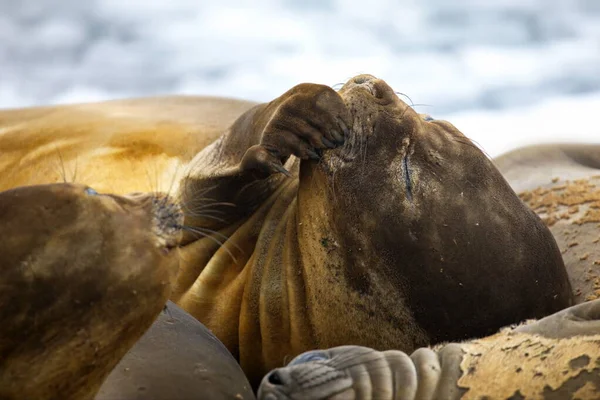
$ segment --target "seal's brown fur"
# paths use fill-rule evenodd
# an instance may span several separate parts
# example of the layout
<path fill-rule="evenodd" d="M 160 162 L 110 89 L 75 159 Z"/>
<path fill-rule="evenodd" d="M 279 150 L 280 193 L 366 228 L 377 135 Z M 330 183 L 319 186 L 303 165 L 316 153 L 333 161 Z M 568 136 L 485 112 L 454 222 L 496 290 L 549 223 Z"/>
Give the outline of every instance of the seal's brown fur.
<path fill-rule="evenodd" d="M 188 217 L 189 225 L 219 230 L 224 234 L 235 227 L 230 240 L 242 249 L 233 251 L 234 259 L 221 250 L 207 259 L 207 241 L 188 241 L 182 253 L 190 264 L 207 266 L 178 283 L 175 300 L 214 330 L 239 359 L 254 383 L 265 370 L 281 364 L 285 358 L 311 348 L 336 346 L 349 343 L 381 349 L 394 348 L 408 351 L 431 342 L 462 339 L 494 333 L 499 327 L 528 318 L 544 316 L 572 304 L 570 287 L 558 247 L 542 221 L 524 205 L 486 156 L 450 123 L 426 121 L 398 98 L 386 83 L 371 76 L 357 76 L 336 93 L 321 85 L 301 84 L 270 103 L 257 106 L 241 116 L 221 138 L 197 155 L 182 186 L 182 198 L 193 204 L 195 191 L 206 191 L 206 196 L 237 205 L 222 221 Z M 327 151 L 328 146 L 343 132 L 345 141 Z M 294 179 L 270 172 L 282 171 L 282 162 Z M 311 152 L 323 151 L 319 161 Z"/>
<path fill-rule="evenodd" d="M 0 305 L 0 399 L 91 399 L 105 378 L 121 358 L 151 324 L 166 302 L 178 269 L 178 256 L 169 249 L 176 245 L 178 236 L 176 225 L 182 221 L 176 208 L 165 199 L 147 195 L 121 197 L 95 194 L 82 185 L 54 184 L 16 188 L 0 193 Z"/>
<path fill-rule="evenodd" d="M 81 179 L 96 179 L 118 193 L 140 190 L 157 167 L 161 190 L 168 188 L 177 164 L 183 164 L 174 186 L 187 211 L 186 224 L 197 231 L 186 235 L 181 252 L 182 270 L 172 298 L 217 334 L 239 361 L 254 384 L 267 370 L 282 365 L 285 359 L 312 348 L 351 344 L 408 351 L 431 342 L 484 335 L 521 319 L 546 315 L 571 303 L 570 288 L 557 245 L 543 223 L 521 202 L 486 156 L 448 122 L 426 121 L 399 98 L 384 81 L 365 75 L 351 79 L 338 93 L 324 85 L 300 84 L 269 103 L 257 105 L 198 99 L 104 103 L 99 105 L 59 107 L 46 114 L 44 110 L 0 113 L 0 149 L 5 141 L 16 148 L 2 168 L 13 177 L 6 183 L 12 186 L 34 178 L 23 171 L 49 170 L 58 157 L 54 144 L 77 143 L 68 156 L 72 171 L 77 157 Z M 45 156 L 18 164 L 19 157 L 33 148 Z M 218 124 L 200 124 L 201 118 L 210 118 Z M 118 142 L 127 150 L 114 152 Z M 60 153 L 64 155 L 70 148 L 65 144 Z M 18 141 L 28 134 L 27 144 Z"/>
<path fill-rule="evenodd" d="M 185 171 L 185 164 L 202 149 L 214 140 L 244 111 L 254 104 L 238 100 L 206 97 L 162 97 L 24 109 L 0 110 L 0 174 L 0 191 L 19 186 L 63 182 L 84 182 L 99 191 L 121 194 L 159 190 L 166 191 L 177 183 Z"/>

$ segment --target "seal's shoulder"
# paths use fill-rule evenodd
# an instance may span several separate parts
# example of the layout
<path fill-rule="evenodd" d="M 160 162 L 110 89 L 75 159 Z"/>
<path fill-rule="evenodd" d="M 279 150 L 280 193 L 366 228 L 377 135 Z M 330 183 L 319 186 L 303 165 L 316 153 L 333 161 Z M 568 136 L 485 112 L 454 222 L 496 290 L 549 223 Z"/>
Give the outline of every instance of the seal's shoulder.
<path fill-rule="evenodd" d="M 164 96 L 133 99 L 116 100 L 94 103 L 59 105 L 55 106 L 0 110 L 0 139 L 3 144 L 18 132 L 21 139 L 24 139 L 23 135 L 30 137 L 50 136 L 56 138 L 64 136 L 100 135 L 104 137 L 130 133 L 135 134 L 148 130 L 160 135 L 168 133 L 183 137 L 188 132 L 221 131 L 231 124 L 240 114 L 255 104 L 248 101 L 219 97 L 193 96 Z"/>
<path fill-rule="evenodd" d="M 496 166 L 516 192 L 531 190 L 548 184 L 557 178 L 561 180 L 573 180 L 587 178 L 600 173 L 600 144 L 576 144 L 554 143 L 527 146 L 513 150 L 498 157 L 493 160 Z"/>

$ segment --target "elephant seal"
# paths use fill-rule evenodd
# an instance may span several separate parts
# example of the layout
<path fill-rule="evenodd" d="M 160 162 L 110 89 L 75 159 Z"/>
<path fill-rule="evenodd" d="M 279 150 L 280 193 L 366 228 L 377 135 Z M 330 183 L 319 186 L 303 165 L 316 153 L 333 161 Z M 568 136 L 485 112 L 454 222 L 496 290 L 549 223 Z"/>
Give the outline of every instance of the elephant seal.
<path fill-rule="evenodd" d="M 190 168 L 180 185 L 180 198 L 191 210 L 201 206 L 196 193 L 236 207 L 220 207 L 222 221 L 186 214 L 186 225 L 216 231 L 229 238 L 229 252 L 222 248 L 207 251 L 207 241 L 184 236 L 182 256 L 192 268 L 183 268 L 172 299 L 213 331 L 239 360 L 251 383 L 256 384 L 267 370 L 281 364 L 283 360 L 306 350 L 352 344 L 381 349 L 396 348 L 407 352 L 428 344 L 488 335 L 509 324 L 550 314 L 573 304 L 571 288 L 558 247 L 546 226 L 518 197 L 490 160 L 451 124 L 422 117 L 400 99 L 385 82 L 366 74 L 352 79 L 337 92 L 324 85 L 300 84 L 271 102 L 255 106 L 238 118 L 229 130 L 190 161 Z"/>
<path fill-rule="evenodd" d="M 597 399 L 600 391 L 600 299 L 592 302 L 576 305 L 535 322 L 515 328 L 508 328 L 493 336 L 461 343 L 446 344 L 436 349 L 420 348 L 410 355 L 396 350 L 380 352 L 366 347 L 346 346 L 304 353 L 291 361 L 287 367 L 272 371 L 264 379 L 258 392 L 258 400 L 291 399 L 295 400 L 354 399 L 403 400 L 424 399 L 573 399 L 588 400 Z"/>
<path fill-rule="evenodd" d="M 545 144 L 545 145 L 530 146 L 512 151 L 497 158 L 495 164 L 519 194 L 523 201 L 539 215 L 550 229 L 558 244 L 567 268 L 577 303 L 600 298 L 600 228 L 600 145 Z"/>
<path fill-rule="evenodd" d="M 125 399 L 130 400 L 162 400 L 166 399 L 189 400 L 219 400 L 223 399 L 246 400 L 255 399 L 251 387 L 239 365 L 221 342 L 203 325 L 176 305 L 169 301 L 165 312 L 161 313 L 154 323 L 112 371 L 96 395 L 95 400 Z"/>
<path fill-rule="evenodd" d="M 225 129 L 243 112 L 256 104 L 248 101 L 210 97 L 165 96 L 154 98 L 119 100 L 96 103 L 0 110 L 0 171 L 2 175 L 0 191 L 19 186 L 68 182 L 82 182 L 103 193 L 124 194 L 138 192 L 171 191 L 175 193 L 188 162 L 201 150 L 220 136 Z"/>
<path fill-rule="evenodd" d="M 22 187 L 0 192 L 0 266 L 0 301 L 2 305 L 0 318 L 0 399 L 91 399 L 109 373 L 152 323 L 167 301 L 179 267 L 179 259 L 175 248 L 180 238 L 181 210 L 165 195 L 141 194 L 122 196 L 100 194 L 88 186 L 73 184 L 50 184 Z"/>
<path fill-rule="evenodd" d="M 284 360 L 308 350 L 351 344 L 381 349 L 394 348 L 407 351 L 436 342 L 485 336 L 510 323 L 550 314 L 573 303 L 569 281 L 555 240 L 536 214 L 523 204 L 490 160 L 451 124 L 422 117 L 400 99 L 385 82 L 368 74 L 352 78 L 338 93 L 325 85 L 300 84 L 268 103 L 258 104 L 228 100 L 187 98 L 106 103 L 0 113 L 0 148 L 11 150 L 0 169 L 7 172 L 7 185 L 15 186 L 32 179 L 57 179 L 56 158 L 84 179 L 120 193 L 135 190 L 145 175 L 155 176 L 162 190 L 171 185 L 185 213 L 180 270 L 171 299 L 210 329 L 226 345 L 256 387 L 267 370 L 284 365 Z M 26 175 L 23 170 L 46 172 Z"/>

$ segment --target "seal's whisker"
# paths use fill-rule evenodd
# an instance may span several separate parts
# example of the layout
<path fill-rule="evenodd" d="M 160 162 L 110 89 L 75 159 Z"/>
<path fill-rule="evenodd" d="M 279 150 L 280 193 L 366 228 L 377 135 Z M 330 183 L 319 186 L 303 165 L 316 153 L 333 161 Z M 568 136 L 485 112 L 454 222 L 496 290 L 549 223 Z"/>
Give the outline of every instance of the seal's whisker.
<path fill-rule="evenodd" d="M 467 139 L 481 151 L 490 159 L 492 159 L 492 158 L 483 147 L 481 144 L 476 141 L 472 139 L 467 137 Z"/>
<path fill-rule="evenodd" d="M 75 165 L 73 174 L 72 179 L 73 182 L 75 183 L 77 181 L 78 165 L 78 158 L 76 155 L 75 160 Z"/>
<path fill-rule="evenodd" d="M 214 198 L 204 197 L 195 196 L 193 200 L 194 200 L 194 202 L 215 202 L 218 200 Z"/>
<path fill-rule="evenodd" d="M 210 209 L 202 210 L 196 210 L 188 208 L 185 208 L 186 211 L 188 211 L 190 216 L 195 216 L 203 214 L 214 215 L 219 215 L 223 216 L 227 214 L 227 212 L 220 210 L 215 209 L 215 210 Z"/>
<path fill-rule="evenodd" d="M 217 231 L 208 228 L 202 227 L 194 227 L 186 225 L 179 225 L 178 227 L 182 229 L 186 228 L 188 229 L 192 229 L 198 233 L 209 234 L 213 234 L 221 238 L 226 241 L 224 242 L 230 243 L 238 250 L 243 253 L 243 251 L 238 245 L 231 241 L 229 237 Z"/>
<path fill-rule="evenodd" d="M 181 162 L 178 162 L 174 173 L 168 190 L 167 193 L 167 194 L 171 195 L 170 194 L 173 189 L 174 184 L 177 179 L 178 174 L 180 166 L 181 166 Z"/>
<path fill-rule="evenodd" d="M 237 244 L 232 241 L 231 241 L 229 237 L 217 231 L 207 228 L 194 228 L 196 229 L 213 234 L 214 234 L 220 237 L 229 243 L 230 243 L 241 253 L 243 253 L 243 251 Z"/>
<path fill-rule="evenodd" d="M 181 225 L 177 225 L 178 228 L 197 234 L 201 236 L 209 239 L 215 242 L 228 253 L 235 263 L 237 263 L 237 259 L 226 245 L 228 238 L 224 235 L 223 235 L 218 232 L 209 229 L 203 228 L 195 228 L 187 226 Z M 218 234 L 226 239 L 222 241 L 212 236 L 212 234 Z M 235 247 L 241 250 L 237 245 L 231 242 Z"/>
<path fill-rule="evenodd" d="M 55 148 L 58 154 L 60 165 L 60 174 L 63 181 L 63 183 L 67 183 L 65 166 L 64 164 L 64 160 L 62 156 L 62 154 L 59 148 L 55 146 Z"/>
<path fill-rule="evenodd" d="M 189 201 L 181 202 L 182 206 L 183 204 L 186 209 L 193 211 L 201 211 L 205 209 L 210 209 L 215 202 L 204 202 L 199 200 L 195 200 L 193 201 Z"/>
<path fill-rule="evenodd" d="M 346 83 L 342 82 L 338 82 L 340 83 L 337 83 L 331 86 L 335 91 L 339 91 L 343 85 Z"/>
<path fill-rule="evenodd" d="M 170 183 L 168 191 L 166 192 L 166 196 L 164 196 L 161 206 L 162 207 L 164 207 L 169 200 L 174 183 L 177 177 L 177 173 L 179 169 L 180 163 L 178 163 L 175 171 L 172 176 L 171 183 Z"/>
<path fill-rule="evenodd" d="M 485 154 L 488 159 L 492 159 L 490 155 L 487 153 L 483 147 L 473 140 L 469 138 L 465 137 L 466 140 L 460 140 L 460 139 L 456 137 L 452 137 L 452 140 L 458 143 L 470 146 L 480 151 Z"/>
<path fill-rule="evenodd" d="M 201 218 L 205 218 L 214 220 L 218 221 L 222 223 L 226 223 L 227 222 L 225 219 L 208 214 L 196 213 L 198 214 L 184 213 L 185 216 L 197 217 Z"/>
<path fill-rule="evenodd" d="M 194 180 L 187 182 L 184 186 L 184 190 L 186 197 L 187 195 L 189 190 L 193 190 L 194 194 L 193 198 L 198 198 L 211 191 L 217 187 L 217 184 L 200 189 L 200 182 L 198 182 Z"/>
<path fill-rule="evenodd" d="M 154 165 L 154 170 L 155 190 L 156 192 L 160 192 L 160 183 L 158 173 L 158 169 L 155 163 Z"/>
<path fill-rule="evenodd" d="M 223 218 L 225 223 L 227 221 L 229 213 L 225 210 L 216 209 L 211 206 L 197 207 L 193 208 L 189 207 L 185 204 L 182 204 L 182 208 L 184 216 L 191 217 L 196 217 L 209 216 Z"/>
<path fill-rule="evenodd" d="M 154 192 L 153 188 L 152 181 L 150 174 L 147 168 L 143 170 L 145 171 L 148 182 L 148 189 L 150 193 Z"/>
<path fill-rule="evenodd" d="M 401 96 L 402 96 L 409 100 L 410 105 L 413 106 L 414 104 L 411 98 L 407 95 L 401 92 L 395 91 L 394 92 L 395 94 Z"/>
<path fill-rule="evenodd" d="M 210 207 L 217 206 L 236 207 L 237 207 L 237 205 L 233 203 L 229 202 L 215 202 L 217 203 L 212 203 L 200 206 L 201 207 L 195 208 L 194 209 L 195 211 L 202 210 Z"/>

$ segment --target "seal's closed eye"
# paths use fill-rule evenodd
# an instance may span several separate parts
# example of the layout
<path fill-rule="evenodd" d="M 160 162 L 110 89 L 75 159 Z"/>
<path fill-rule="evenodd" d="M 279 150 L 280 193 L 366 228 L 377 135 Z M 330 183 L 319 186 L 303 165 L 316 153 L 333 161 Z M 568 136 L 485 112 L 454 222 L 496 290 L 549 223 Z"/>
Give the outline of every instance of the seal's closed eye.
<path fill-rule="evenodd" d="M 431 115 L 426 114 L 422 114 L 422 116 L 423 120 L 429 122 L 434 120 L 435 119 L 430 116 Z"/>
<path fill-rule="evenodd" d="M 92 188 L 89 187 L 85 189 L 85 193 L 90 196 L 96 196 L 100 194 L 95 190 Z"/>
<path fill-rule="evenodd" d="M 312 352 L 307 352 L 302 354 L 291 361 L 289 365 L 295 365 L 316 361 L 328 360 L 330 358 L 324 352 L 320 351 L 310 351 Z"/>

